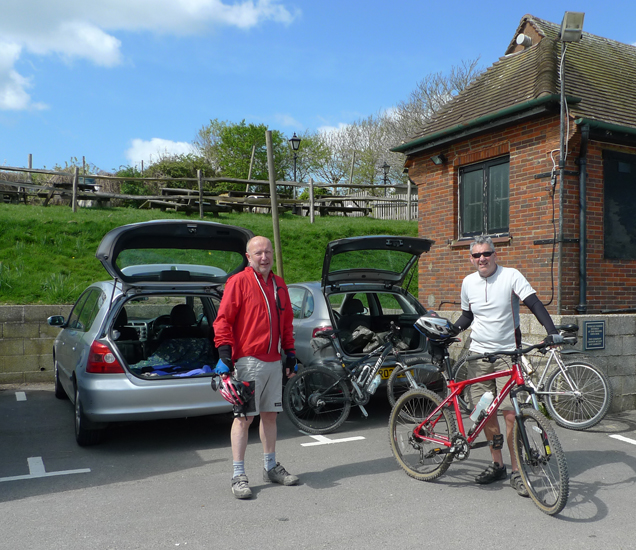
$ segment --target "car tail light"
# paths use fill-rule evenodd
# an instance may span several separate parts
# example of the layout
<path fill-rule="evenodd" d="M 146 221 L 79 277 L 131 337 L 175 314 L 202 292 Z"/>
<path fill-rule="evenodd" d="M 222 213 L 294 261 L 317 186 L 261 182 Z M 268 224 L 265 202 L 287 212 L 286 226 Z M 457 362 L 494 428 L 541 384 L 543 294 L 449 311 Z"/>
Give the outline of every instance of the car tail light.
<path fill-rule="evenodd" d="M 318 327 L 313 330 L 312 334 L 312 338 L 315 338 L 320 332 L 324 332 L 329 330 L 333 330 L 331 326 L 324 326 L 322 327 Z"/>
<path fill-rule="evenodd" d="M 101 343 L 94 341 L 90 348 L 89 355 L 86 367 L 86 372 L 91 373 L 96 373 L 100 374 L 107 373 L 124 373 L 125 371 L 109 347 Z"/>

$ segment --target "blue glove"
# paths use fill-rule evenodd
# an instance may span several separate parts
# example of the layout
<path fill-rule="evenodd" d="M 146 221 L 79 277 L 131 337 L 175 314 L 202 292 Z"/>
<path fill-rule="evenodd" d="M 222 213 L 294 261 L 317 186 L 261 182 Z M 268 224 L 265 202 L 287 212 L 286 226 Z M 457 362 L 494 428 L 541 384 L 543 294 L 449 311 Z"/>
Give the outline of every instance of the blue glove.
<path fill-rule="evenodd" d="M 224 359 L 219 359 L 216 366 L 213 370 L 213 373 L 220 375 L 225 374 L 229 374 L 231 369 L 230 368 L 223 360 Z"/>
<path fill-rule="evenodd" d="M 297 360 L 294 353 L 287 353 L 286 357 L 285 366 L 285 370 L 289 370 L 291 374 L 292 373 L 296 373 L 298 369 L 297 362 Z"/>

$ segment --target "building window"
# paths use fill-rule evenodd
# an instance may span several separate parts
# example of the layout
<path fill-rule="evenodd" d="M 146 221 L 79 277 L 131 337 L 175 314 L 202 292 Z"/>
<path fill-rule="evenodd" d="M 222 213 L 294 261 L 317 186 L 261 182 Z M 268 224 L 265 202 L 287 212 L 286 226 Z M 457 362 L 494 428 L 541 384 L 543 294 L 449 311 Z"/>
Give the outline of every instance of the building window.
<path fill-rule="evenodd" d="M 470 237 L 483 234 L 490 235 L 508 233 L 509 229 L 509 157 L 504 157 L 464 167 L 459 170 L 459 229 L 460 237 Z"/>
<path fill-rule="evenodd" d="M 632 155 L 610 151 L 603 151 L 604 165 L 604 254 L 607 259 L 636 259 L 636 225 L 634 221 L 636 217 L 636 155 Z"/>

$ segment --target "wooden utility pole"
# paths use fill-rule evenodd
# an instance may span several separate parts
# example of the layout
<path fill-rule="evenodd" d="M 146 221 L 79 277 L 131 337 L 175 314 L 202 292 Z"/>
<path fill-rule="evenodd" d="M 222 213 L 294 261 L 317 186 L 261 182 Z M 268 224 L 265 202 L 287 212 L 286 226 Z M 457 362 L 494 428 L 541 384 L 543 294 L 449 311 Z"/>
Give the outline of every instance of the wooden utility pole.
<path fill-rule="evenodd" d="M 274 242 L 276 265 L 276 271 L 279 276 L 284 278 L 282 255 L 282 248 L 280 238 L 280 230 L 278 212 L 278 207 L 276 189 L 276 176 L 272 140 L 272 133 L 268 130 L 266 133 L 266 140 L 269 178 L 271 206 L 272 219 L 273 225 Z"/>
<path fill-rule="evenodd" d="M 204 218 L 203 192 L 202 175 L 201 170 L 197 169 L 198 192 L 199 194 L 199 209 L 200 219 Z"/>

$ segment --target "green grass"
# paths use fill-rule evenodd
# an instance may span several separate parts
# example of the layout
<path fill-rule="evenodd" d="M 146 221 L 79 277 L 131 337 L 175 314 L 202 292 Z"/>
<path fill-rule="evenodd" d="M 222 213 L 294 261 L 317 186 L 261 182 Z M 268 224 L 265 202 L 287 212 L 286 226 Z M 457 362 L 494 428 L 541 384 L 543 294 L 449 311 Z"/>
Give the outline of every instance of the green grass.
<path fill-rule="evenodd" d="M 110 230 L 121 225 L 156 219 L 186 219 L 197 220 L 198 216 L 189 217 L 183 214 L 123 208 L 93 209 L 80 209 L 75 213 L 67 206 L 35 206 L 0 204 L 0 304 L 71 304 L 90 283 L 109 278 L 94 254 L 103 236 Z M 284 274 L 287 283 L 320 280 L 325 247 L 329 241 L 345 237 L 378 234 L 417 236 L 417 222 L 375 220 L 371 218 L 316 217 L 314 225 L 310 224 L 308 217 L 299 217 L 287 213 L 280 216 L 280 227 Z M 241 226 L 273 239 L 272 216 L 263 214 L 220 214 L 219 218 L 206 217 L 205 220 Z"/>

